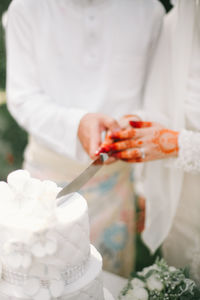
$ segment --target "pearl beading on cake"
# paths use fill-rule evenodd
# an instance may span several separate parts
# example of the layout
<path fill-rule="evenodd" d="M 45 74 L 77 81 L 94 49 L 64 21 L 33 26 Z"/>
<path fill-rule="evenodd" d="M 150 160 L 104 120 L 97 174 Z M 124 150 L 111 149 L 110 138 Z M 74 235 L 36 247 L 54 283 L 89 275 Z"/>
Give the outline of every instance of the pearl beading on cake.
<path fill-rule="evenodd" d="M 92 282 L 83 288 L 82 288 L 76 292 L 70 293 L 72 294 L 63 295 L 56 297 L 52 296 L 52 295 L 47 299 L 56 300 L 75 300 L 79 299 L 88 300 L 104 300 L 103 289 L 103 284 L 101 275 L 97 277 L 92 281 Z M 35 299 L 35 297 L 27 296 L 17 292 L 13 296 L 12 293 L 14 287 L 15 286 L 11 285 L 9 286 L 11 287 L 7 286 L 6 290 L 0 290 L 0 299 L 3 300 L 31 300 Z M 49 287 L 45 287 L 46 290 Z M 10 290 L 11 294 L 9 292 Z"/>
<path fill-rule="evenodd" d="M 48 299 L 55 300 L 75 300 L 79 299 L 88 300 L 103 300 L 108 298 L 104 298 L 103 287 L 101 276 L 99 277 L 98 277 L 90 284 L 84 288 L 70 295 L 65 295 L 58 297 L 51 297 Z M 3 300 L 33 300 L 33 298 L 24 296 L 23 297 L 19 295 L 12 296 L 8 295 L 5 291 L 0 291 L 0 299 Z"/>

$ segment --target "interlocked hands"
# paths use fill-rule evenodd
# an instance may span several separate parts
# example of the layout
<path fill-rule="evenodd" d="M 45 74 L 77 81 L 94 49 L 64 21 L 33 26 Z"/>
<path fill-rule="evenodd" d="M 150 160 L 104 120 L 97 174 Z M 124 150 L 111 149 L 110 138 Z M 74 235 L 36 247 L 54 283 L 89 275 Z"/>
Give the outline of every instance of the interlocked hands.
<path fill-rule="evenodd" d="M 178 144 L 178 140 L 179 132 L 168 129 L 156 122 L 143 122 L 138 116 L 132 115 L 126 115 L 118 122 L 108 116 L 100 114 L 87 114 L 82 119 L 79 126 L 78 136 L 85 150 L 93 160 L 99 153 L 109 153 L 110 158 L 108 163 L 111 163 L 118 159 L 128 162 L 134 163 L 152 161 L 172 157 L 177 157 L 179 149 Z M 107 135 L 103 143 L 101 143 L 101 135 L 102 131 L 107 131 Z M 99 147 L 99 151 L 95 151 L 98 149 Z"/>

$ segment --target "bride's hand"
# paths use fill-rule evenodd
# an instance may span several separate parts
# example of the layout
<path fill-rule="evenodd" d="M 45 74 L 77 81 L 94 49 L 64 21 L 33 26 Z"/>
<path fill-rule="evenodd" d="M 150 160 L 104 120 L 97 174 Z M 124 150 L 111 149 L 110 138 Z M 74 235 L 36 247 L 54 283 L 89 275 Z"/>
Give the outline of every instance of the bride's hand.
<path fill-rule="evenodd" d="M 131 128 L 126 129 L 119 131 L 110 133 L 110 138 L 115 140 L 115 142 L 107 146 L 104 152 L 109 152 L 113 157 L 129 162 L 143 162 L 162 159 L 172 157 L 177 157 L 179 149 L 178 144 L 178 137 L 179 133 L 175 131 L 168 129 L 164 127 L 158 123 L 145 122 L 139 121 L 130 121 Z"/>

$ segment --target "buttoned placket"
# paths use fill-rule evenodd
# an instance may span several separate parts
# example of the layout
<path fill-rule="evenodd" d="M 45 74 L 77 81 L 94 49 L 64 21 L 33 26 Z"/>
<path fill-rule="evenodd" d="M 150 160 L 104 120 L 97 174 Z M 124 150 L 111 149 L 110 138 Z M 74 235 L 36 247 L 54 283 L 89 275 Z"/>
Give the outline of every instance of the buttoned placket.
<path fill-rule="evenodd" d="M 84 57 L 84 65 L 87 67 L 98 67 L 100 63 L 101 59 L 100 58 L 101 54 L 100 47 L 100 23 L 97 14 L 97 7 L 96 7 L 92 5 L 89 5 L 85 7 L 84 12 L 84 23 L 85 29 L 84 27 L 85 38 L 84 36 L 85 43 L 84 52 L 85 50 Z"/>

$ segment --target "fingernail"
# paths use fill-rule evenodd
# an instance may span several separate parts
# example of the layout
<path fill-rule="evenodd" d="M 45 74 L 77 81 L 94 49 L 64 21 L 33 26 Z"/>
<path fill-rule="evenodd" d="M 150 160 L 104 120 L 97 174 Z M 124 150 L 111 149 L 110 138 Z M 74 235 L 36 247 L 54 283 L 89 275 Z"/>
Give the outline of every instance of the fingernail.
<path fill-rule="evenodd" d="M 118 135 L 119 131 L 118 131 L 111 133 L 109 136 L 109 138 L 114 139 L 118 137 Z"/>
<path fill-rule="evenodd" d="M 141 128 L 142 126 L 141 122 L 142 123 L 141 121 L 129 121 L 129 124 L 134 128 Z"/>
<path fill-rule="evenodd" d="M 100 151 L 102 150 L 100 149 L 96 151 L 94 155 L 97 156 L 101 153 Z"/>
<path fill-rule="evenodd" d="M 101 153 L 108 153 L 110 150 L 110 146 L 105 146 L 101 148 Z"/>
<path fill-rule="evenodd" d="M 129 120 L 129 124 L 134 128 L 145 128 L 153 126 L 152 125 L 152 123 L 150 122 L 139 121 L 135 121 L 131 120 L 130 122 Z"/>
<path fill-rule="evenodd" d="M 106 147 L 102 147 L 97 151 L 95 152 L 95 156 L 96 154 L 97 156 L 101 154 L 102 153 L 107 153 L 106 149 L 104 148 Z"/>

